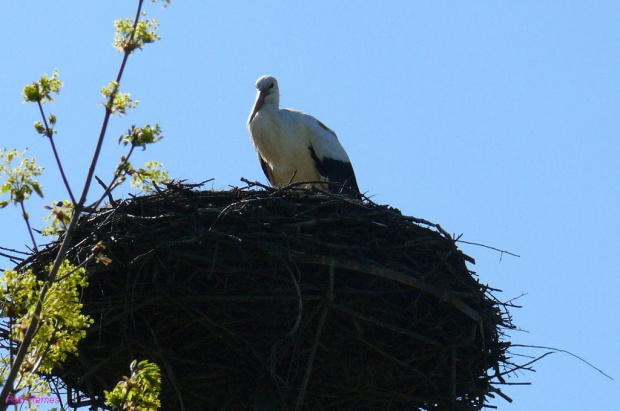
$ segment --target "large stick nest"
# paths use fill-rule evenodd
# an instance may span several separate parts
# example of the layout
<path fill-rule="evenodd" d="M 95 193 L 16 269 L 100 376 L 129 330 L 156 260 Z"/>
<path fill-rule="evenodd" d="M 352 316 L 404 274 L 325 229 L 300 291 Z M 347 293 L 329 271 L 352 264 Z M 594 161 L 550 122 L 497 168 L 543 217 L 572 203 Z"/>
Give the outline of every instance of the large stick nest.
<path fill-rule="evenodd" d="M 57 374 L 71 390 L 86 396 L 92 404 L 101 406 L 102 390 L 110 390 L 128 371 L 129 362 L 146 358 L 158 364 L 163 372 L 161 401 L 164 409 L 277 409 L 344 409 L 480 409 L 496 389 L 491 385 L 502 378 L 498 371 L 505 363 L 509 343 L 502 341 L 503 329 L 512 325 L 505 309 L 465 266 L 471 259 L 458 250 L 453 239 L 437 225 L 402 215 L 398 210 L 319 191 L 296 189 L 233 189 L 229 191 L 197 191 L 176 183 L 161 192 L 125 201 L 84 218 L 69 257 L 76 263 L 84 262 L 97 242 L 104 242 L 111 265 L 87 264 L 91 284 L 83 292 L 84 311 L 96 321 L 79 347 L 79 357 L 69 360 Z M 42 266 L 53 258 L 57 244 L 38 255 L 36 265 Z"/>

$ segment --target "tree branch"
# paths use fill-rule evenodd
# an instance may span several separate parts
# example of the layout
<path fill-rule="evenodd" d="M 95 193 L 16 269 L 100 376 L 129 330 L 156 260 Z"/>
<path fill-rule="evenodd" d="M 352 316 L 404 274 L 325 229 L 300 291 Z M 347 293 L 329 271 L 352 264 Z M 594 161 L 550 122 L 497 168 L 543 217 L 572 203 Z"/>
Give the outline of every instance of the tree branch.
<path fill-rule="evenodd" d="M 20 201 L 19 203 L 22 211 L 22 215 L 27 227 L 28 232 L 32 242 L 33 246 L 35 252 L 38 253 L 38 249 L 36 241 L 33 234 L 33 230 L 30 224 L 29 219 L 28 213 L 26 212 L 24 204 L 24 201 Z"/>
<path fill-rule="evenodd" d="M 38 105 L 44 124 L 45 128 L 45 134 L 48 138 L 50 142 L 55 159 L 63 181 L 71 200 L 74 205 L 76 204 L 75 198 L 72 191 L 66 176 L 56 148 L 55 143 L 53 137 L 53 130 L 49 126 L 46 118 L 44 112 L 41 101 L 37 101 Z"/>
<path fill-rule="evenodd" d="M 20 345 L 13 364 L 7 376 L 0 394 L 0 411 L 7 410 L 7 397 L 14 390 L 13 386 L 25 357 L 38 329 L 43 306 L 42 302 L 45 298 L 55 280 L 61 265 L 65 258 L 74 236 L 79 218 L 84 206 L 90 188 L 107 129 L 108 123 L 112 113 L 110 105 L 106 105 L 105 115 L 95 150 L 79 202 L 75 204 L 74 212 L 52 267 L 41 288 L 40 297 L 37 302 L 28 328 Z M 143 0 L 139 1 L 130 41 L 134 39 L 141 12 Z M 125 50 L 122 62 L 116 80 L 119 85 L 127 60 L 132 51 Z M 107 99 L 112 102 L 118 91 L 118 87 Z"/>

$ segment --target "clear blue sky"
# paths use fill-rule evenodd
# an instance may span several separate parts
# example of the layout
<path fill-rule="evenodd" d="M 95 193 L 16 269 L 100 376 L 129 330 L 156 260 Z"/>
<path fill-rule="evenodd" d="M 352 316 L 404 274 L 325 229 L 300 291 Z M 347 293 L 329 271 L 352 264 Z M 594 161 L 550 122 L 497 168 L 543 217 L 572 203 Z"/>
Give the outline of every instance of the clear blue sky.
<path fill-rule="evenodd" d="M 172 177 L 194 181 L 216 178 L 212 187 L 221 189 L 240 184 L 239 177 L 265 181 L 245 125 L 255 97 L 254 80 L 267 73 L 279 78 L 282 106 L 309 112 L 335 130 L 353 162 L 361 189 L 383 204 L 389 204 L 410 215 L 432 220 L 467 240 L 506 249 L 521 255 L 518 259 L 473 246 L 461 247 L 475 258 L 480 280 L 502 290 L 504 300 L 526 293 L 519 301 L 524 308 L 513 311 L 515 323 L 528 332 L 513 333 L 512 342 L 558 347 L 578 354 L 618 379 L 620 375 L 620 274 L 618 270 L 620 219 L 620 3 L 616 1 L 566 2 L 519 1 L 434 2 L 422 1 L 362 2 L 229 2 L 175 1 L 166 11 L 148 2 L 149 15 L 160 20 L 162 41 L 131 57 L 121 89 L 142 102 L 128 117 L 113 120 L 98 175 L 109 176 L 121 153 L 115 138 L 132 124 L 161 123 L 166 139 L 135 158 L 139 164 L 154 159 L 164 162 Z M 111 47 L 114 19 L 133 16 L 134 1 L 83 2 L 49 0 L 6 2 L 0 15 L 3 44 L 0 86 L 0 146 L 27 148 L 48 170 L 43 182 L 47 203 L 65 197 L 46 142 L 30 127 L 37 118 L 36 107 L 21 105 L 21 87 L 58 67 L 65 87 L 50 110 L 58 115 L 58 145 L 76 191 L 81 187 L 103 114 L 99 89 L 113 78 L 122 57 Z M 504 388 L 516 402 L 494 401 L 500 410 L 614 410 L 619 386 L 570 356 L 556 353 L 536 365 L 537 372 L 524 374 L 514 382 L 532 382 L 532 386 Z M 1 244 L 18 247 L 28 242 L 16 208 L 0 212 Z M 31 212 L 35 221 L 42 214 L 34 201 Z"/>

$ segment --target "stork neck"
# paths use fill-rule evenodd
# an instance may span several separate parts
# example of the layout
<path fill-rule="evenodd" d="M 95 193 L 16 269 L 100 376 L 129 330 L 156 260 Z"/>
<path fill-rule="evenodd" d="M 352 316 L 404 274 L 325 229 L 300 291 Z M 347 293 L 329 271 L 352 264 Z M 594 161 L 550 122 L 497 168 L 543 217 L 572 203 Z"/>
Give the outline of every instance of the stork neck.
<path fill-rule="evenodd" d="M 279 108 L 279 97 L 277 93 L 273 93 L 265 97 L 264 102 L 263 108 L 265 109 L 274 110 L 278 110 Z"/>

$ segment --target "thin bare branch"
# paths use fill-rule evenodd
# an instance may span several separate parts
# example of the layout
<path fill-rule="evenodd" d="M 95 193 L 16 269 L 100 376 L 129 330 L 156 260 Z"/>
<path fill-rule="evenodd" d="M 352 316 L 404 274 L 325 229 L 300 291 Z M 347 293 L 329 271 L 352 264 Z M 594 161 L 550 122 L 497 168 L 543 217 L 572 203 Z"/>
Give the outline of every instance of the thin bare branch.
<path fill-rule="evenodd" d="M 604 376 L 611 380 L 615 379 L 609 375 L 583 358 L 569 351 L 552 347 L 542 346 L 527 345 L 517 344 L 512 344 L 511 347 L 518 347 L 539 349 L 550 350 L 551 352 L 546 353 L 540 356 L 526 364 L 523 365 L 523 367 L 530 365 L 533 363 L 538 361 L 548 355 L 555 353 L 564 353 L 569 355 L 579 360 L 600 373 Z"/>
<path fill-rule="evenodd" d="M 471 242 L 463 240 L 457 239 L 456 241 L 461 243 L 482 247 L 487 248 L 501 253 L 501 255 L 506 254 L 516 257 L 520 258 L 521 256 L 506 250 L 503 250 L 490 246 L 479 243 Z"/>
<path fill-rule="evenodd" d="M 22 216 L 26 224 L 27 228 L 31 241 L 33 245 L 34 251 L 38 253 L 38 248 L 36 240 L 33 234 L 33 230 L 30 224 L 29 217 L 29 216 L 25 208 L 24 201 L 20 201 L 19 203 L 22 211 Z"/>
<path fill-rule="evenodd" d="M 108 198 L 108 200 L 113 207 L 117 204 L 111 194 L 111 190 L 99 177 L 95 175 L 95 178 L 100 185 L 104 188 L 104 193 L 101 198 L 104 198 L 106 195 Z M 96 209 L 96 207 L 92 207 L 90 208 Z"/>
<path fill-rule="evenodd" d="M 63 167 L 58 154 L 53 136 L 53 130 L 49 127 L 42 105 L 41 101 L 37 101 L 38 105 L 43 121 L 45 128 L 45 134 L 50 142 L 54 156 L 64 184 L 70 197 L 72 204 L 76 205 L 76 201 L 67 178 Z"/>

